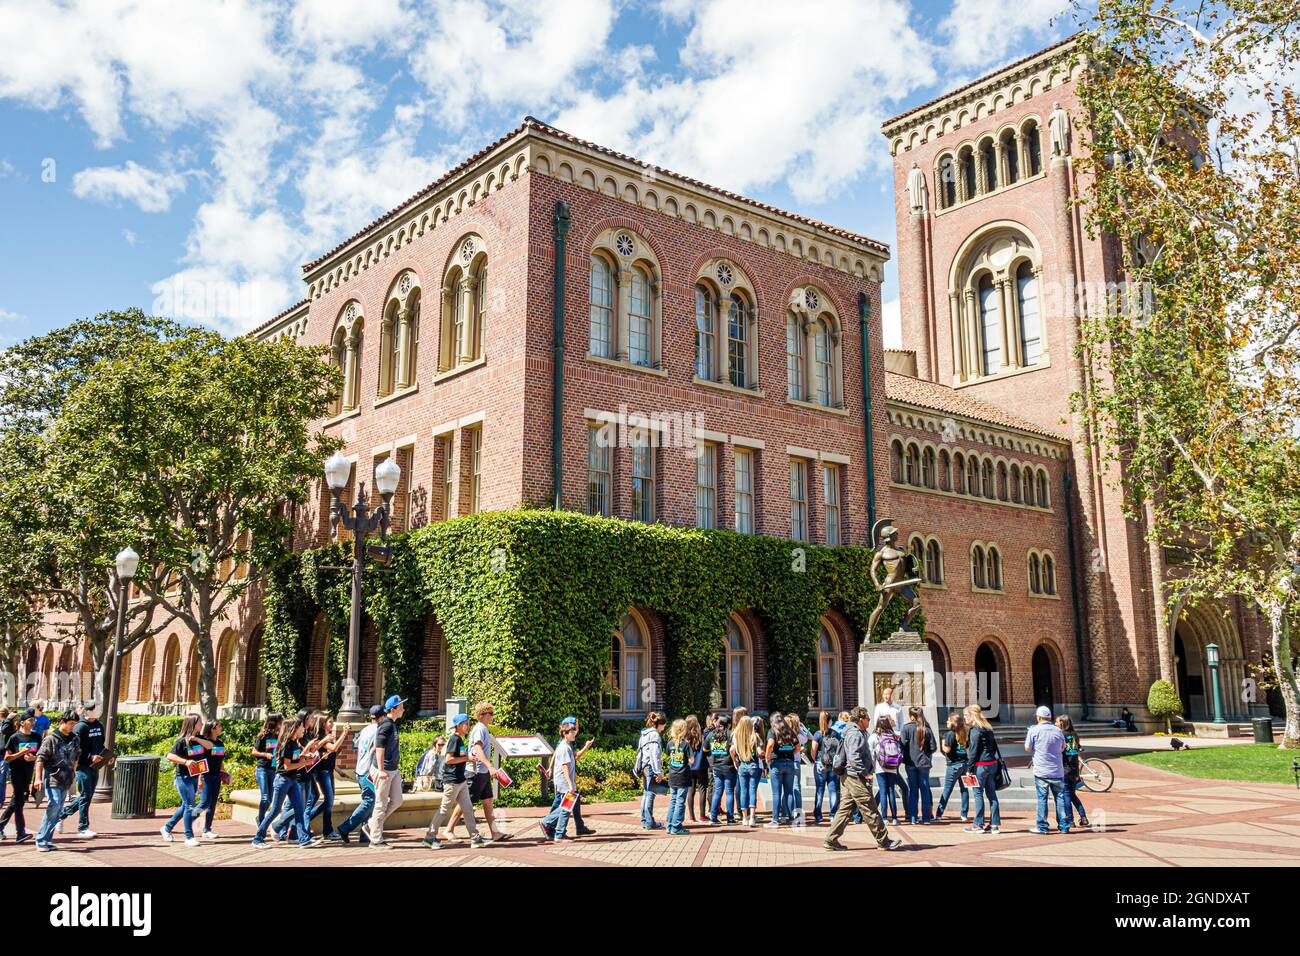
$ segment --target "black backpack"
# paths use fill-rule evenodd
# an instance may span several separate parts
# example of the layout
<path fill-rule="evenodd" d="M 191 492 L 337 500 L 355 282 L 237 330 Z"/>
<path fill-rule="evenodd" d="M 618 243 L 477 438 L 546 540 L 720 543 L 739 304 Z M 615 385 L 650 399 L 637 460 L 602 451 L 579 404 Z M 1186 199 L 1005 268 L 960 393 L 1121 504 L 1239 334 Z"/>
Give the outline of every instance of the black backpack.
<path fill-rule="evenodd" d="M 828 733 L 823 736 L 819 746 L 817 759 L 819 768 L 824 775 L 831 773 L 844 774 L 846 765 L 846 759 L 842 740 L 837 736 Z"/>

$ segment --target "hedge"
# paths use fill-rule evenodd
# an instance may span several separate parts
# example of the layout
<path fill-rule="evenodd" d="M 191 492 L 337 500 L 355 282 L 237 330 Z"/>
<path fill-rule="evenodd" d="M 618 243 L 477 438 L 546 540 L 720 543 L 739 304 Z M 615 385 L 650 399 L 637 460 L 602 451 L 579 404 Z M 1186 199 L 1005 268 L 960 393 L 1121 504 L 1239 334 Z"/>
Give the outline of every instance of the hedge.
<path fill-rule="evenodd" d="M 427 618 L 437 619 L 455 662 L 455 692 L 472 700 L 492 700 L 501 723 L 551 732 L 562 716 L 573 713 L 594 726 L 611 635 L 630 607 L 649 609 L 664 621 L 667 640 L 667 708 L 673 714 L 707 711 L 727 616 L 747 608 L 761 621 L 767 656 L 769 709 L 806 711 L 808 670 L 815 654 L 819 618 L 831 609 L 843 613 L 857 633 L 862 633 L 879 597 L 869 577 L 872 549 L 848 546 L 824 547 L 769 537 L 648 524 L 544 510 L 473 514 L 395 536 L 387 573 L 371 573 L 366 580 L 366 611 L 373 625 L 389 691 L 411 698 L 414 709 L 437 705 L 421 700 L 421 647 Z M 347 571 L 349 543 L 294 554 L 270 576 L 262 658 L 273 705 L 288 713 L 305 699 L 310 638 L 322 615 L 330 637 L 327 684 L 331 709 L 339 703 L 350 603 L 350 578 Z M 872 638 L 879 641 L 897 628 L 906 609 L 900 600 L 891 607 Z"/>

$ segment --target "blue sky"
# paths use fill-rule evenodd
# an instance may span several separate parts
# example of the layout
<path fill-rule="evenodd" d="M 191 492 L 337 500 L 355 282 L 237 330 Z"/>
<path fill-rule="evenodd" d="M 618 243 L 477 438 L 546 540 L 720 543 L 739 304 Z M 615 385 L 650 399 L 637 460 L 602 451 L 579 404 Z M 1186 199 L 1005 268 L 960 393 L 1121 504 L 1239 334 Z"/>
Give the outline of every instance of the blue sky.
<path fill-rule="evenodd" d="M 0 325 L 0 346 L 99 311 L 133 305 L 235 332 L 254 326 L 303 296 L 298 267 L 531 114 L 579 135 L 699 179 L 893 243 L 893 197 L 881 120 L 1072 32 L 1072 20 L 1052 21 L 1066 0 L 798 0 L 307 0 L 278 4 L 259 0 L 0 0 L 0 29 L 11 42 L 0 62 Z M 896 273 L 891 267 L 883 298 L 897 299 Z"/>

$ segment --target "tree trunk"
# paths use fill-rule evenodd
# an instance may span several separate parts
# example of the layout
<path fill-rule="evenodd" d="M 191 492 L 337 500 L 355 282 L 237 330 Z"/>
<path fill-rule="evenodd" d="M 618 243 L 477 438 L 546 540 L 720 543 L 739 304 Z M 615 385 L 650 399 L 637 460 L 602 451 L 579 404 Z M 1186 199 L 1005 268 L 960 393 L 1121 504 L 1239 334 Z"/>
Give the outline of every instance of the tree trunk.
<path fill-rule="evenodd" d="M 211 638 L 211 626 L 209 622 L 203 621 L 201 632 L 197 637 L 197 646 L 200 672 L 198 682 L 200 713 L 207 722 L 217 719 L 218 701 L 216 691 L 216 677 L 214 663 L 214 654 Z"/>
<path fill-rule="evenodd" d="M 1292 665 L 1289 619 L 1286 607 L 1279 602 L 1270 604 L 1267 608 L 1271 631 L 1271 650 L 1280 693 L 1285 706 L 1286 722 L 1282 747 L 1289 749 L 1300 749 L 1300 694 L 1297 689 L 1296 673 Z"/>

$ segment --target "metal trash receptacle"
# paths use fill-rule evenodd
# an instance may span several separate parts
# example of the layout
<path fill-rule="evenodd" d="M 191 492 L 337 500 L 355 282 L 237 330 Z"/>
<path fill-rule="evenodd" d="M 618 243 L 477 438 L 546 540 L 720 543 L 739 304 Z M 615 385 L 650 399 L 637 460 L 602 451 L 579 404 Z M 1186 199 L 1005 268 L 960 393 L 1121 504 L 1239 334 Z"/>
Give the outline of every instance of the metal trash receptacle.
<path fill-rule="evenodd" d="M 111 815 L 113 819 L 136 819 L 154 817 L 160 759 L 158 755 L 129 755 L 116 758 L 114 766 L 114 778 Z"/>
<path fill-rule="evenodd" d="M 1253 738 L 1256 743 L 1272 743 L 1273 739 L 1271 718 L 1263 717 L 1252 718 Z"/>

